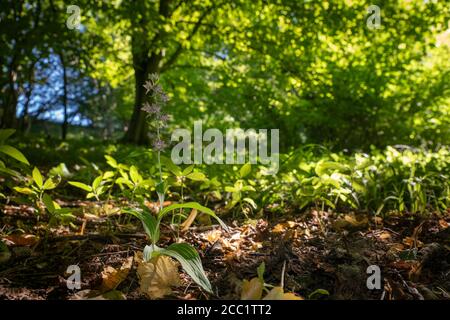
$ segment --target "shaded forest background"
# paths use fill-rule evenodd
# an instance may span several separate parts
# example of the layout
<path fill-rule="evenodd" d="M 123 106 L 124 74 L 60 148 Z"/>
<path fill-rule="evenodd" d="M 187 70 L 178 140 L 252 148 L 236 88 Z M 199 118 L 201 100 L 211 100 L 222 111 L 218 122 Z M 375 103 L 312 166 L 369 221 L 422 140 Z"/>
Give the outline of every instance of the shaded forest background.
<path fill-rule="evenodd" d="M 379 0 L 374 3 L 361 0 L 78 0 L 71 3 L 59 0 L 0 0 L 0 299 L 257 299 L 450 299 L 450 1 L 433 0 Z M 262 162 L 231 165 L 174 164 L 164 143 L 175 128 L 191 129 L 195 121 L 202 120 L 204 128 L 280 129 L 279 171 L 270 175 Z M 77 290 L 67 284 L 72 269 L 82 273 Z M 370 270 L 382 272 L 376 287 L 368 286 Z M 376 9 L 381 9 L 377 26 Z"/>
<path fill-rule="evenodd" d="M 378 147 L 396 144 L 433 147 L 448 143 L 450 139 L 450 123 L 449 4 L 444 1 L 377 1 L 381 9 L 381 27 L 373 30 L 367 27 L 369 2 L 363 1 L 204 1 L 163 0 L 157 1 L 77 1 L 81 23 L 78 28 L 68 28 L 76 19 L 76 11 L 68 11 L 65 1 L 51 0 L 22 1 L 2 0 L 0 6 L 0 83 L 1 127 L 16 127 L 26 134 L 44 119 L 61 124 L 61 136 L 76 135 L 85 130 L 67 130 L 69 124 L 92 128 L 104 138 L 124 139 L 129 142 L 142 144 L 148 141 L 145 117 L 141 110 L 144 90 L 142 86 L 150 73 L 161 74 L 162 83 L 171 98 L 169 106 L 173 127 L 191 127 L 194 120 L 202 119 L 208 127 L 280 128 L 282 150 L 308 143 L 319 143 L 336 150 L 368 150 L 371 145 Z"/>

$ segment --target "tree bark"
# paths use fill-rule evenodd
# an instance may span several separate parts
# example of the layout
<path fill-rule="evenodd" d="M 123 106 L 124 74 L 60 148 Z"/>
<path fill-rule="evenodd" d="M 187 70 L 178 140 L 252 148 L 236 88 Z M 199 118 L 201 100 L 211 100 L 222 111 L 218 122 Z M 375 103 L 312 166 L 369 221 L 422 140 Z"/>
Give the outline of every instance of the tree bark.
<path fill-rule="evenodd" d="M 146 115 L 141 109 L 143 103 L 145 98 L 145 90 L 143 86 L 145 82 L 148 77 L 148 70 L 147 63 L 145 58 L 133 56 L 134 63 L 135 79 L 135 97 L 133 113 L 124 140 L 129 143 L 144 145 L 149 143 L 148 131 L 148 127 L 146 121 Z"/>
<path fill-rule="evenodd" d="M 164 48 L 158 51 L 151 45 L 163 38 L 164 30 L 161 28 L 149 45 L 145 43 L 146 35 L 145 28 L 133 35 L 132 42 L 133 65 L 135 73 L 135 99 L 133 112 L 129 126 L 124 138 L 124 142 L 143 145 L 147 145 L 150 141 L 148 134 L 148 127 L 146 119 L 146 114 L 141 110 L 143 102 L 145 101 L 145 90 L 143 86 L 149 74 L 154 73 L 161 74 L 161 64 Z M 170 15 L 170 8 L 171 0 L 159 0 L 159 14 L 167 19 Z M 146 21 L 144 20 L 139 22 L 145 25 Z"/>

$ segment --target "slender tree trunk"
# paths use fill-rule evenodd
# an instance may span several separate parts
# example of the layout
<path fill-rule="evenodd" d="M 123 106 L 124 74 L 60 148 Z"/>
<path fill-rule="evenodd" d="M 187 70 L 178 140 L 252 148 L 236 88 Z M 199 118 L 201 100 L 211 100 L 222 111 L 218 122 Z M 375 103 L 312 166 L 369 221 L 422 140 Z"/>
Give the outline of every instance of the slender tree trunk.
<path fill-rule="evenodd" d="M 64 141 L 66 139 L 68 127 L 68 116 L 67 95 L 68 97 L 67 88 L 67 71 L 64 58 L 62 53 L 60 53 L 60 58 L 62 66 L 63 74 L 63 109 L 64 117 L 62 125 L 61 137 Z"/>
<path fill-rule="evenodd" d="M 33 89 L 35 77 L 34 76 L 34 70 L 35 66 L 38 61 L 37 59 L 30 67 L 29 71 L 28 82 L 29 86 L 27 91 L 26 89 L 25 97 L 26 99 L 24 105 L 23 110 L 20 121 L 20 130 L 25 133 L 29 125 L 30 120 L 29 119 L 29 106 Z"/>

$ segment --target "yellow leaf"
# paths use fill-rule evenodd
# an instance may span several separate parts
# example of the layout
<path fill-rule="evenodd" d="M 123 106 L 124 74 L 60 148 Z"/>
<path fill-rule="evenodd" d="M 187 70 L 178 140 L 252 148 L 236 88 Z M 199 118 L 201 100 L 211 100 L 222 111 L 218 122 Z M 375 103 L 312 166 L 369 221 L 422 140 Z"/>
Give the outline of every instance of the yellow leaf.
<path fill-rule="evenodd" d="M 284 292 L 283 288 L 279 287 L 274 287 L 264 298 L 263 300 L 304 300 L 303 298 L 292 293 L 284 293 Z"/>
<path fill-rule="evenodd" d="M 143 261 L 141 252 L 136 255 L 136 259 L 138 262 L 137 273 L 140 283 L 140 290 L 151 299 L 155 299 L 164 297 L 172 292 L 171 287 L 181 285 L 181 281 L 178 270 L 178 265 L 172 258 L 165 256 L 158 256 L 153 258 L 147 262 Z"/>
<path fill-rule="evenodd" d="M 368 221 L 369 223 L 367 216 L 361 215 L 356 215 L 352 213 L 350 214 L 346 214 L 342 219 L 342 217 L 336 220 L 333 224 L 334 229 L 338 231 L 346 230 L 353 231 L 360 230 L 368 227 Z"/>
<path fill-rule="evenodd" d="M 106 266 L 102 272 L 102 283 L 100 289 L 101 292 L 106 292 L 115 289 L 127 277 L 132 265 L 133 257 L 129 257 L 122 265 L 119 270 L 116 269 L 110 266 Z"/>
<path fill-rule="evenodd" d="M 214 243 L 220 238 L 222 233 L 221 230 L 217 230 L 217 229 L 206 233 L 205 235 L 204 233 L 204 237 L 209 243 L 213 244 Z"/>
<path fill-rule="evenodd" d="M 248 280 L 244 280 L 242 284 L 241 299 L 242 300 L 260 300 L 262 296 L 263 286 L 259 278 L 254 278 L 249 281 Z"/>
<path fill-rule="evenodd" d="M 286 225 L 281 223 L 280 223 L 276 225 L 275 225 L 273 229 L 272 230 L 273 233 L 281 233 L 285 231 L 286 229 Z"/>

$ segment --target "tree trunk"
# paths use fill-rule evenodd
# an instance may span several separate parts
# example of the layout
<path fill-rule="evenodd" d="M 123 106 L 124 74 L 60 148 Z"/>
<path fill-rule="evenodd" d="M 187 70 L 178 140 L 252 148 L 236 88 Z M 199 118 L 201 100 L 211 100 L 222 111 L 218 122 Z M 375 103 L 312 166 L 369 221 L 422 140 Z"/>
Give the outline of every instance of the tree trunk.
<path fill-rule="evenodd" d="M 135 73 L 135 100 L 133 113 L 127 131 L 123 140 L 128 143 L 139 144 L 143 145 L 148 144 L 150 140 L 148 136 L 148 127 L 146 119 L 146 115 L 141 109 L 145 99 L 145 89 L 142 87 L 150 74 L 154 73 L 161 74 L 161 62 L 164 55 L 164 47 L 158 51 L 153 47 L 144 45 L 149 42 L 146 39 L 146 33 L 145 29 L 142 33 L 136 33 L 132 38 L 132 43 L 133 65 Z M 159 0 L 159 14 L 166 19 L 170 16 L 170 10 L 171 0 Z M 162 27 L 156 34 L 154 38 L 151 42 L 156 43 L 164 37 L 164 30 Z M 145 26 L 145 18 L 143 23 Z"/>
<path fill-rule="evenodd" d="M 145 90 L 143 87 L 143 85 L 146 80 L 148 75 L 145 64 L 139 68 L 135 67 L 135 97 L 133 113 L 124 140 L 127 142 L 135 144 L 148 144 L 149 140 L 148 135 L 148 127 L 146 121 L 146 115 L 141 109 L 143 103 L 145 98 Z"/>
<path fill-rule="evenodd" d="M 60 57 L 63 73 L 63 106 L 64 112 L 63 110 L 64 115 L 64 119 L 63 119 L 61 135 L 62 140 L 65 140 L 67 135 L 68 125 L 68 114 L 67 97 L 68 93 L 67 92 L 67 72 L 64 58 L 62 53 L 60 53 Z"/>
<path fill-rule="evenodd" d="M 125 142 L 142 145 L 146 145 L 149 144 L 150 140 L 148 136 L 148 125 L 146 119 L 146 113 L 141 110 L 142 106 L 145 101 L 146 94 L 145 89 L 143 86 L 148 77 L 149 74 L 154 73 L 160 73 L 160 62 L 162 58 L 162 53 L 152 54 L 150 58 L 137 53 L 133 57 L 135 75 L 135 97 L 134 108 L 131 120 L 128 129 L 124 138 Z"/>
<path fill-rule="evenodd" d="M 18 95 L 17 91 L 15 87 L 15 83 L 17 75 L 15 69 L 15 60 L 14 58 L 9 67 L 8 74 L 8 86 L 6 90 L 5 97 L 5 104 L 3 110 L 3 114 L 1 115 L 0 128 L 16 128 L 16 113 L 17 109 Z"/>

